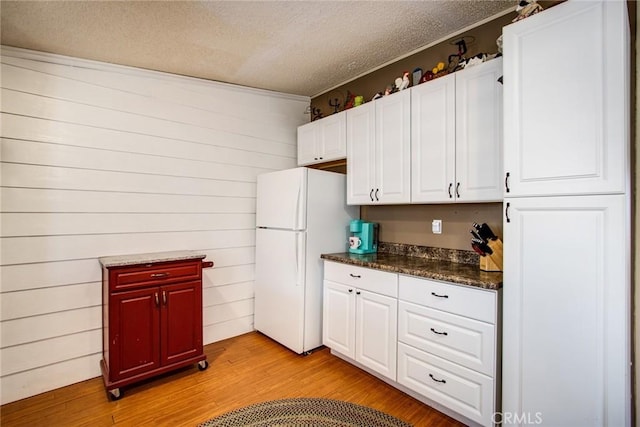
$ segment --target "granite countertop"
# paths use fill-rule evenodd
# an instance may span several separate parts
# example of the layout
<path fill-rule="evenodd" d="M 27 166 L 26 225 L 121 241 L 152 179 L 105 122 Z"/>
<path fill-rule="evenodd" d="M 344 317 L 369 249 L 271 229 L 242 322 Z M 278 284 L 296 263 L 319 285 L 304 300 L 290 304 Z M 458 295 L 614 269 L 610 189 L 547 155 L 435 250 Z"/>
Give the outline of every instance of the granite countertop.
<path fill-rule="evenodd" d="M 468 262 L 478 258 L 476 253 L 464 254 L 471 251 L 450 251 L 437 248 L 430 248 L 425 251 L 420 249 L 421 247 L 412 246 L 406 251 L 406 245 L 396 245 L 391 251 L 380 251 L 374 254 L 362 254 L 340 253 L 322 254 L 320 258 L 330 261 L 420 277 L 492 290 L 497 290 L 502 288 L 503 277 L 502 272 L 488 272 L 480 270 L 477 260 L 475 263 Z M 432 249 L 441 256 L 435 258 L 433 251 L 427 250 Z M 448 258 L 442 259 L 443 254 Z M 388 245 L 383 249 L 389 249 Z"/>
<path fill-rule="evenodd" d="M 100 257 L 99 260 L 102 266 L 107 268 L 112 267 L 131 265 L 150 263 L 195 259 L 203 259 L 207 256 L 205 254 L 193 251 L 175 251 L 122 255 L 114 256 Z"/>

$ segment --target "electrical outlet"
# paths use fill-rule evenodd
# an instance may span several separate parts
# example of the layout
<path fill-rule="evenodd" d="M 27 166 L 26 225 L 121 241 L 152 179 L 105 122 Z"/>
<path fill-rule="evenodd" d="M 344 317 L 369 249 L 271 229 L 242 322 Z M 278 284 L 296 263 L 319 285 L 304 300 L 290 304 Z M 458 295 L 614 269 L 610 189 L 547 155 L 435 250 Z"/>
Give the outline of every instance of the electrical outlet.
<path fill-rule="evenodd" d="M 441 234 L 442 232 L 442 220 L 436 219 L 435 218 L 432 222 L 432 233 L 435 234 Z"/>

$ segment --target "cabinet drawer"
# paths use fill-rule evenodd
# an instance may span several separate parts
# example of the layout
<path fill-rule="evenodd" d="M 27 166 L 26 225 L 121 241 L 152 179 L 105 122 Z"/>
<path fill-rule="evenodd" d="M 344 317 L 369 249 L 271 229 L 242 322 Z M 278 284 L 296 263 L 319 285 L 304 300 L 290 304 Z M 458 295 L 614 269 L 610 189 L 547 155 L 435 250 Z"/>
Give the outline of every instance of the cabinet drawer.
<path fill-rule="evenodd" d="M 325 261 L 324 276 L 325 280 L 341 283 L 361 289 L 397 298 L 398 292 L 398 274 L 344 264 Z"/>
<path fill-rule="evenodd" d="M 428 398 L 445 406 L 476 422 L 487 426 L 492 425 L 492 417 L 495 399 L 494 379 L 414 348 L 402 343 L 398 343 L 398 382 Z"/>
<path fill-rule="evenodd" d="M 173 283 L 178 281 L 199 280 L 201 277 L 201 260 L 197 261 L 138 265 L 134 267 L 125 267 L 111 268 L 109 274 L 110 290 L 113 291 L 123 290 L 145 286 Z"/>
<path fill-rule="evenodd" d="M 451 313 L 494 324 L 496 319 L 497 292 L 456 285 L 401 275 L 399 279 L 399 299 L 409 302 L 422 305 Z"/>
<path fill-rule="evenodd" d="M 398 340 L 415 347 L 493 377 L 495 369 L 495 326 L 487 323 L 418 305 L 399 301 Z"/>

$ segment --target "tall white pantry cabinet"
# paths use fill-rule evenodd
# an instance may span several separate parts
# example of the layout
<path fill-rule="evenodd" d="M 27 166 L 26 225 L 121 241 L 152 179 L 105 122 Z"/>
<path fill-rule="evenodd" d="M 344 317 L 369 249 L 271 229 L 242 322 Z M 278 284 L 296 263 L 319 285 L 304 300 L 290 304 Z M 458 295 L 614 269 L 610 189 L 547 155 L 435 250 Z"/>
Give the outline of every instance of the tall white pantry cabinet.
<path fill-rule="evenodd" d="M 629 150 L 630 40 L 626 1 L 568 1 L 503 28 L 504 61 L 505 163 L 503 330 L 503 425 L 524 425 L 534 423 L 552 426 L 631 426 L 630 360 L 630 155 Z"/>

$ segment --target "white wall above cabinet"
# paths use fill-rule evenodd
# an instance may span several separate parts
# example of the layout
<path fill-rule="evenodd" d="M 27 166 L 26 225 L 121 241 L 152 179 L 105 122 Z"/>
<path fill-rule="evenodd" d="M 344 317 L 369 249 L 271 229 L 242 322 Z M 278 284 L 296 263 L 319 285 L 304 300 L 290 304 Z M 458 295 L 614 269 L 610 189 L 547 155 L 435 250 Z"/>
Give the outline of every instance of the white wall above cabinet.
<path fill-rule="evenodd" d="M 439 203 L 456 202 L 500 201 L 502 197 L 502 85 L 497 80 L 502 74 L 502 58 L 497 59 L 471 67 L 420 85 L 411 89 L 411 139 L 412 155 L 411 159 L 412 191 L 411 202 L 416 203 L 435 202 Z"/>
<path fill-rule="evenodd" d="M 410 202 L 410 164 L 411 152 L 410 119 L 411 95 L 408 89 L 347 111 L 347 203 L 358 205 L 389 204 L 401 204 Z"/>
<path fill-rule="evenodd" d="M 346 110 L 298 127 L 298 165 L 301 166 L 326 162 L 346 158 Z"/>

